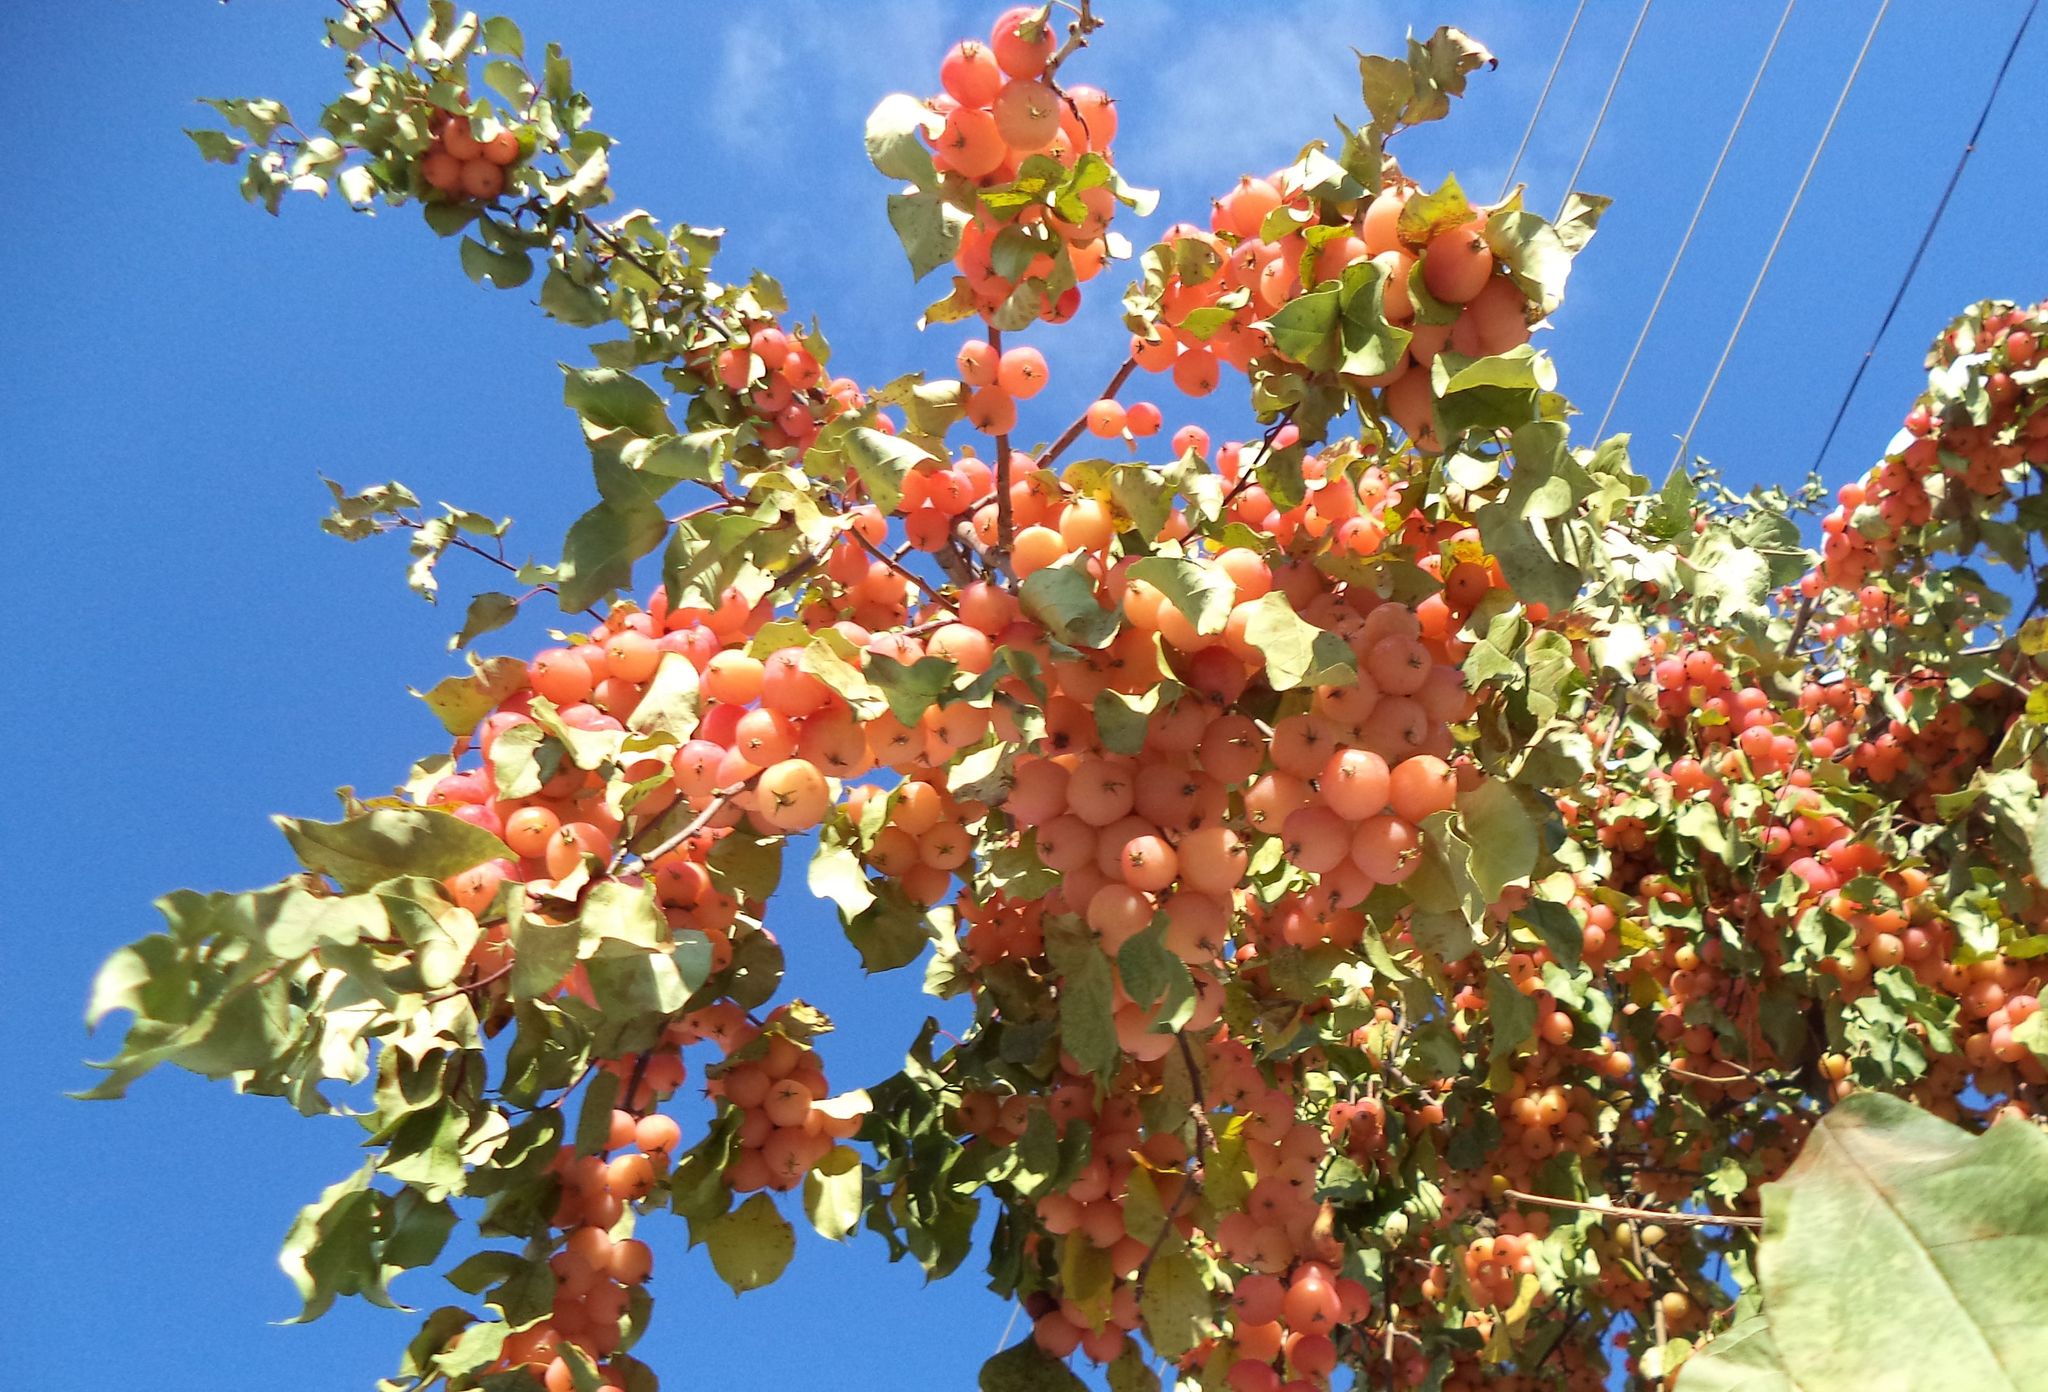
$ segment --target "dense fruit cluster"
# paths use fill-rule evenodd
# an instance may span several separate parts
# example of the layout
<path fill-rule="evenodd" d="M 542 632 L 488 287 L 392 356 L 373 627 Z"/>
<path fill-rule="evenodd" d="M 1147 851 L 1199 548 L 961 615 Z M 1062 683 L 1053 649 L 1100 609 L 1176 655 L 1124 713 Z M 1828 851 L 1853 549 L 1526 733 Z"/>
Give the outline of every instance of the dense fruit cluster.
<path fill-rule="evenodd" d="M 969 38 L 952 46 L 939 67 L 942 92 L 925 103 L 937 121 L 925 131 L 939 173 L 958 183 L 959 204 L 972 210 L 959 228 L 955 302 L 986 320 L 1065 322 L 1079 309 L 1081 284 L 1096 277 L 1112 253 L 1107 233 L 1120 199 L 1109 166 L 1118 120 L 1113 100 L 1097 88 L 1057 83 L 1058 31 L 1046 6 L 1018 6 L 999 16 L 987 42 Z M 1063 194 L 1046 203 L 1029 196 L 1008 197 L 1026 182 L 1064 185 Z M 1072 177 L 1091 154 L 1094 167 L 1084 179 Z"/>
<path fill-rule="evenodd" d="M 1822 586 L 1856 590 L 1874 572 L 1900 569 L 1903 562 L 1928 550 L 1933 523 L 1986 518 L 2007 494 L 2017 471 L 2048 464 L 2048 412 L 2038 409 L 2041 345 L 2048 328 L 2048 304 L 2031 307 L 1990 307 L 1965 316 L 1933 345 L 1927 363 L 1940 384 L 1905 417 L 1904 428 L 1883 460 L 1858 481 L 1840 486 L 1837 507 L 1823 519 L 1822 563 L 1802 585 L 1803 595 L 1818 596 Z M 1853 611 L 1834 621 L 1853 632 L 1860 614 Z M 1861 616 L 1883 611 L 1882 602 L 1865 601 Z"/>
<path fill-rule="evenodd" d="M 430 190 L 447 198 L 487 202 L 504 192 L 509 170 L 526 155 L 519 132 L 492 121 L 478 123 L 458 114 L 435 110 L 428 121 L 434 142 L 418 160 L 419 176 Z"/>
<path fill-rule="evenodd" d="M 1546 307 L 1531 301 L 1489 239 L 1492 212 L 1520 217 L 1518 198 L 1499 210 L 1470 207 L 1458 193 L 1429 196 L 1390 168 L 1378 193 L 1332 198 L 1307 183 L 1321 172 L 1312 166 L 1295 166 L 1263 178 L 1247 177 L 1214 205 L 1210 231 L 1182 223 L 1165 233 L 1168 271 L 1156 296 L 1156 320 L 1136 325 L 1132 359 L 1149 372 L 1167 372 L 1182 391 L 1198 397 L 1216 389 L 1223 364 L 1251 374 L 1257 360 L 1274 351 L 1299 362 L 1311 362 L 1311 353 L 1292 343 L 1276 348 L 1269 322 L 1307 294 L 1335 292 L 1346 299 L 1368 290 L 1387 329 L 1387 346 L 1369 372 L 1347 360 L 1343 380 L 1357 389 L 1377 389 L 1379 412 L 1425 448 L 1435 448 L 1430 365 L 1446 348 L 1464 358 L 1494 357 L 1525 344 Z"/>
<path fill-rule="evenodd" d="M 1979 305 L 1944 340 L 1904 437 L 1805 548 L 1780 496 L 1709 497 L 1685 474 L 1653 490 L 1617 440 L 1573 448 L 1548 363 L 1529 346 L 1599 208 L 1578 200 L 1560 222 L 1415 186 L 1384 154 L 1388 135 L 1441 115 L 1488 54 L 1452 29 L 1360 67 L 1373 124 L 1217 199 L 1209 227 L 1171 227 L 1126 299 L 1131 360 L 1060 436 L 1014 448 L 1019 404 L 1049 389 L 1046 353 L 1001 333 L 1063 319 L 1112 248 L 1114 106 L 1059 77 L 1050 7 L 1013 10 L 942 62 L 943 97 L 880 107 L 868 137 L 913 265 L 960 272 L 930 320 L 985 319 L 948 381 L 831 379 L 823 337 L 795 328 L 771 282 L 711 283 L 705 232 L 525 207 L 553 259 L 544 305 L 627 329 L 568 384 L 605 497 L 570 533 L 562 564 L 520 573 L 597 623 L 428 693 L 455 746 L 337 824 L 288 823 L 307 873 L 256 895 L 224 897 L 133 961 L 177 964 L 180 1002 L 211 992 L 302 1030 L 267 1054 L 178 1058 L 303 1101 L 377 1065 L 382 1174 L 422 1204 L 461 1190 L 414 1167 L 422 1136 L 472 1136 L 462 1174 L 521 1252 L 484 1253 L 483 1306 L 436 1311 L 409 1370 L 462 1391 L 490 1372 L 651 1392 L 654 1375 L 631 1359 L 652 1258 L 632 1225 L 664 1206 L 686 1216 L 735 1290 L 772 1281 L 795 1242 L 773 1194 L 792 1190 L 828 1239 L 863 1226 L 937 1277 L 960 1266 L 991 1200 L 990 1284 L 1031 1314 L 1030 1337 L 1002 1355 L 1042 1386 L 1074 1355 L 1141 1386 L 1152 1354 L 1206 1388 L 1599 1389 L 1617 1364 L 1662 1381 L 1729 1306 L 1747 1218 L 1828 1105 L 1856 1088 L 1895 1091 L 1971 1123 L 2048 1104 L 2039 1003 L 2048 896 L 2030 874 L 2048 737 L 2041 621 L 2005 630 L 2006 599 L 1938 551 L 2027 559 L 2042 520 L 2019 500 L 2048 447 L 2038 312 Z M 896 1076 L 828 1097 L 815 1007 L 776 1000 L 784 949 L 762 920 L 793 845 L 870 971 L 924 964 L 926 989 L 972 1013 L 956 1035 L 930 1023 Z M 1246 374 L 1258 425 L 1225 442 L 1184 425 L 1164 461 L 1066 458 L 1083 437 L 1149 448 L 1168 412 L 1117 394 L 1140 368 L 1192 399 L 1217 390 L 1226 364 Z M 434 188 L 473 143 L 488 166 L 507 133 L 441 125 Z M 125 1081 L 192 1022 L 146 1019 L 116 1067 Z M 686 1148 L 688 1050 L 707 1042 L 708 1123 Z M 361 61 L 365 90 L 415 102 L 430 74 Z M 339 998 L 379 1004 L 341 1043 L 319 1035 Z M 629 603 L 631 562 L 661 546 L 663 584 Z M 115 1005 L 152 1010 L 127 965 L 109 975 Z M 987 456 L 948 437 L 961 423 L 994 441 Z M 342 498 L 351 527 L 392 507 Z M 700 505 L 671 516 L 663 494 L 687 484 Z M 659 365 L 669 398 L 625 369 Z"/>

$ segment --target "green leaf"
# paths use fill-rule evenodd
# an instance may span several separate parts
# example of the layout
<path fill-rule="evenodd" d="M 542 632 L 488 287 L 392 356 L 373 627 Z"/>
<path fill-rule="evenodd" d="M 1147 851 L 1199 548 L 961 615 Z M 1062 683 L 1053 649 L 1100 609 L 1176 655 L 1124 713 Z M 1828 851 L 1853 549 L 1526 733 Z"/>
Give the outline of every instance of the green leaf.
<path fill-rule="evenodd" d="M 476 283 L 488 282 L 500 289 L 515 288 L 526 283 L 531 277 L 533 269 L 532 253 L 522 249 L 493 250 L 474 238 L 465 237 L 460 244 L 460 260 L 464 272 Z"/>
<path fill-rule="evenodd" d="M 1146 1275 L 1139 1306 L 1145 1329 L 1155 1351 L 1170 1359 L 1178 1358 L 1196 1346 L 1204 1336 L 1214 1303 L 1198 1262 L 1184 1247 L 1159 1251 Z"/>
<path fill-rule="evenodd" d="M 553 924 L 527 913 L 515 913 L 508 927 L 508 935 L 514 951 L 514 966 L 509 981 L 509 993 L 515 1001 L 540 999 L 551 995 L 577 961 L 580 931 L 575 923 Z"/>
<path fill-rule="evenodd" d="M 2048 1136 L 2024 1120 L 2006 1118 L 1976 1138 L 1901 1100 L 1873 1091 L 1859 1091 L 1842 1100 L 1815 1128 L 1785 1180 L 1762 1189 L 1765 1223 L 1759 1260 L 1763 1311 L 1783 1382 L 1758 1381 L 1760 1387 L 2021 1389 L 2036 1385 L 2035 1371 L 2048 1362 L 2048 1219 Z M 1723 1357 L 1717 1341 L 1709 1343 L 1684 1376 L 1686 1388 L 1734 1386 L 1732 1370 L 1700 1375 Z M 1730 1351 L 1755 1364 L 1768 1356 L 1751 1331 Z"/>
<path fill-rule="evenodd" d="M 1342 318 L 1341 292 L 1338 287 L 1299 294 L 1263 323 L 1276 351 L 1312 371 L 1328 371 L 1337 361 L 1337 330 Z"/>
<path fill-rule="evenodd" d="M 1186 964 L 1164 945 L 1165 920 L 1163 916 L 1124 943 L 1117 955 L 1118 974 L 1127 994 L 1138 1004 L 1149 1010 L 1157 1008 L 1153 1032 L 1175 1031 L 1191 1015 L 1195 1005 L 1193 986 Z"/>
<path fill-rule="evenodd" d="M 304 1304 L 301 1313 L 286 1323 L 305 1323 L 322 1315 L 339 1295 L 359 1295 L 388 1308 L 398 1308 L 385 1287 L 388 1274 L 377 1249 L 385 1196 L 367 1187 L 373 1171 L 367 1165 L 348 1179 L 327 1187 L 318 1201 L 301 1209 L 284 1241 L 278 1261 L 298 1289 Z"/>
<path fill-rule="evenodd" d="M 564 379 L 564 402 L 586 422 L 586 427 L 599 433 L 622 429 L 644 437 L 676 434 L 660 395 L 644 381 L 630 373 L 608 368 L 581 369 L 562 364 Z"/>
<path fill-rule="evenodd" d="M 1389 371 L 1400 362 L 1413 334 L 1387 322 L 1384 307 L 1384 288 L 1391 269 L 1374 259 L 1350 264 L 1342 273 L 1340 290 L 1342 355 L 1336 366 L 1341 373 L 1360 376 L 1376 376 Z"/>
<path fill-rule="evenodd" d="M 634 562 L 660 545 L 668 530 L 668 520 L 659 505 L 643 499 L 626 501 L 605 500 L 581 516 L 569 529 L 558 574 L 559 599 L 564 612 L 585 609 L 616 591 L 631 588 Z"/>
<path fill-rule="evenodd" d="M 626 723 L 634 732 L 669 735 L 679 742 L 688 740 L 696 729 L 702 705 L 697 668 L 684 653 L 664 653 L 645 693 Z"/>
<path fill-rule="evenodd" d="M 961 670 L 942 657 L 923 657 L 906 665 L 893 657 L 873 656 L 866 662 L 866 676 L 889 703 L 889 712 L 905 725 L 915 725 L 941 696 L 952 690 L 952 680 Z"/>
<path fill-rule="evenodd" d="M 1114 984 L 1109 960 L 1086 930 L 1073 927 L 1048 927 L 1045 946 L 1059 977 L 1058 1007 L 1062 1045 L 1082 1066 L 1103 1079 L 1112 1076 L 1123 1060 L 1114 1025 Z"/>
<path fill-rule="evenodd" d="M 808 886 L 814 896 L 834 903 L 845 917 L 849 919 L 865 911 L 876 899 L 861 861 L 850 846 L 832 841 L 829 837 L 822 839 L 808 870 Z"/>
<path fill-rule="evenodd" d="M 1023 580 L 1018 596 L 1025 612 L 1040 621 L 1056 639 L 1072 647 L 1093 649 L 1105 646 L 1122 627 L 1121 610 L 1105 609 L 1096 598 L 1096 584 L 1080 558 L 1074 556 L 1039 570 Z"/>
<path fill-rule="evenodd" d="M 1580 963 L 1584 944 L 1584 934 L 1582 926 L 1566 906 L 1543 899 L 1532 899 L 1514 915 L 1534 928 L 1549 949 L 1553 958 L 1567 969 L 1576 969 Z"/>
<path fill-rule="evenodd" d="M 1507 886 L 1526 883 L 1536 868 L 1540 850 L 1539 821 L 1512 785 L 1503 780 L 1489 779 L 1457 799 L 1457 806 L 1474 850 L 1469 866 L 1481 897 L 1489 904 L 1498 900 Z"/>
<path fill-rule="evenodd" d="M 468 606 L 463 625 L 450 647 L 458 650 L 466 647 L 478 637 L 506 626 L 516 618 L 519 612 L 519 602 L 513 597 L 502 593 L 487 592 L 475 596 Z"/>
<path fill-rule="evenodd" d="M 441 880 L 495 858 L 511 858 L 510 849 L 495 835 L 437 808 L 378 808 L 334 824 L 281 817 L 275 819 L 306 869 L 331 876 L 345 891 L 356 892 L 401 875 Z"/>
<path fill-rule="evenodd" d="M 1159 1376 L 1149 1367 L 1144 1353 L 1136 1342 L 1127 1342 L 1123 1349 L 1107 1367 L 1107 1380 L 1111 1392 L 1160 1392 L 1161 1384 Z"/>
<path fill-rule="evenodd" d="M 1753 1313 L 1735 1322 L 1685 1360 L 1682 1392 L 1819 1392 L 1811 1386 L 1795 1383 L 1785 1369 L 1771 1333 L 1770 1320 L 1761 1313 Z"/>
<path fill-rule="evenodd" d="M 861 956 L 863 969 L 871 974 L 900 968 L 915 960 L 931 940 L 931 922 L 927 911 L 911 903 L 894 881 L 873 881 L 874 901 L 861 911 L 844 920 L 845 934 Z"/>
<path fill-rule="evenodd" d="M 887 215 L 911 264 L 914 279 L 921 280 L 932 271 L 952 261 L 959 250 L 963 231 L 971 217 L 935 192 L 922 191 L 892 194 L 887 197 Z"/>
<path fill-rule="evenodd" d="M 863 425 L 847 430 L 842 445 L 846 458 L 861 480 L 871 501 L 885 514 L 894 511 L 900 502 L 902 482 L 912 468 L 933 458 L 930 454 L 907 440 Z"/>
<path fill-rule="evenodd" d="M 979 1392 L 1086 1392 L 1087 1385 L 1063 1363 L 1041 1350 L 1028 1334 L 1022 1341 L 988 1359 L 981 1368 L 978 1378 Z"/>
<path fill-rule="evenodd" d="M 794 1231 L 766 1193 L 756 1193 L 731 1212 L 704 1223 L 702 1234 L 716 1273 L 738 1294 L 771 1284 L 785 1269 L 794 1251 Z"/>
<path fill-rule="evenodd" d="M 1147 556 L 1131 564 L 1128 573 L 1131 578 L 1144 581 L 1164 594 L 1194 625 L 1199 634 L 1213 634 L 1223 632 L 1236 597 L 1236 585 L 1222 568 L 1214 563 L 1167 556 Z"/>
<path fill-rule="evenodd" d="M 427 692 L 412 692 L 426 703 L 450 734 L 465 735 L 473 731 L 478 723 L 508 696 L 522 688 L 527 680 L 527 664 L 518 658 L 500 657 L 481 661 L 470 656 L 471 675 L 446 677 Z"/>
<path fill-rule="evenodd" d="M 815 1230 L 829 1241 L 844 1241 L 859 1224 L 863 1206 L 864 1170 L 857 1153 L 847 1146 L 837 1146 L 806 1175 L 804 1183 L 804 1208 Z"/>
<path fill-rule="evenodd" d="M 1550 315 L 1560 306 L 1571 266 L 1572 250 L 1566 247 L 1556 228 L 1541 216 L 1518 208 L 1504 207 L 1488 216 L 1483 234 L 1498 263 L 1515 285 L 1543 315 Z"/>
<path fill-rule="evenodd" d="M 1711 526 L 1697 538 L 1680 571 L 1689 578 L 1694 594 L 1707 603 L 1708 610 L 1724 618 L 1759 608 L 1772 588 L 1770 568 L 1766 557 L 1723 526 Z"/>
<path fill-rule="evenodd" d="M 871 111 L 866 124 L 865 143 L 869 159 L 883 175 L 928 189 L 937 183 L 936 168 L 921 136 L 936 136 L 943 127 L 943 119 L 916 98 L 903 94 L 890 94 Z"/>
<path fill-rule="evenodd" d="M 1320 629 L 1300 617 L 1281 590 L 1273 590 L 1252 603 L 1252 612 L 1245 629 L 1245 640 L 1264 654 L 1267 681 L 1276 692 L 1300 687 L 1349 683 L 1357 678 L 1356 658 L 1346 643 L 1336 634 Z"/>
<path fill-rule="evenodd" d="M 1543 396 L 1556 388 L 1555 369 L 1548 356 L 1526 343 L 1499 355 L 1468 360 L 1448 351 L 1439 353 L 1431 366 L 1436 418 L 1441 430 L 1453 433 L 1472 430 L 1516 429 L 1539 418 Z"/>

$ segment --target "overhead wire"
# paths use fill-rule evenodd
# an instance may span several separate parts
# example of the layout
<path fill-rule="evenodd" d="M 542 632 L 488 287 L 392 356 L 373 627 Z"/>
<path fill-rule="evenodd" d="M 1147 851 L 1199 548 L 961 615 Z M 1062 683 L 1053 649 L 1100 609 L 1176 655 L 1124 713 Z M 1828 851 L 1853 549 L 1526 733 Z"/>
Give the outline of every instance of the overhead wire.
<path fill-rule="evenodd" d="M 1891 0 L 1881 0 L 1880 5 L 1770 246 L 1699 402 L 1681 438 L 1673 462 L 1674 466 L 1683 460 L 1694 433 L 1706 409 L 1796 212 L 1888 10 Z"/>
<path fill-rule="evenodd" d="M 1526 151 L 1567 53 L 1587 4 L 1587 0 L 1579 0 L 1523 134 L 1505 175 L 1496 202 L 1504 201 L 1513 183 L 1513 178 Z"/>
<path fill-rule="evenodd" d="M 1650 8 L 1653 0 L 1643 0 L 1635 21 L 1574 169 L 1567 181 L 1557 217 L 1561 217 L 1599 135 Z"/>
<path fill-rule="evenodd" d="M 1901 304 L 1981 136 L 2005 79 L 2035 15 L 2039 0 L 2030 0 L 1992 83 L 1983 106 L 1891 300 L 1842 397 L 1813 463 L 1816 470 L 1820 467 L 1844 419 L 1856 391 L 1880 343 Z"/>
<path fill-rule="evenodd" d="M 1741 129 L 1796 4 L 1796 0 L 1788 0 L 1698 200 L 1646 318 L 1625 363 L 1594 435 L 1595 439 L 1603 437 L 1615 408 L 1688 248 L 1734 143 Z"/>

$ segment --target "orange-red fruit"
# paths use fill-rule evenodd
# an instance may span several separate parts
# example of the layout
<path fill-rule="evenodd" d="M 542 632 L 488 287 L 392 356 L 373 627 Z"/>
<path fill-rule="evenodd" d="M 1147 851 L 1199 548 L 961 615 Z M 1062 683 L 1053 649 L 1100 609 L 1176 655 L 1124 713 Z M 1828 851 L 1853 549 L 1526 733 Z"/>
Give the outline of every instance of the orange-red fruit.
<path fill-rule="evenodd" d="M 790 832 L 806 830 L 822 822 L 831 805 L 829 785 L 823 774 L 808 761 L 800 758 L 788 758 L 764 768 L 757 785 L 757 798 L 761 815 L 779 830 Z"/>
<path fill-rule="evenodd" d="M 1485 286 L 1493 268 L 1494 256 L 1484 237 L 1482 223 L 1475 221 L 1439 233 L 1427 244 L 1422 257 L 1422 279 L 1430 294 L 1443 302 L 1462 304 L 1474 298 Z"/>

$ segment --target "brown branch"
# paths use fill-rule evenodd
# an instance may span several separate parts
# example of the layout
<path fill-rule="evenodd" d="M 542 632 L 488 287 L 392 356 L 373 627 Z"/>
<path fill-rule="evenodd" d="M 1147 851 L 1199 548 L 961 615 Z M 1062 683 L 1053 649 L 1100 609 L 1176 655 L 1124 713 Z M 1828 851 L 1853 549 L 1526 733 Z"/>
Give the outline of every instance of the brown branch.
<path fill-rule="evenodd" d="M 744 790 L 748 783 L 742 782 L 717 790 L 712 798 L 691 822 L 648 852 L 640 854 L 638 858 L 643 866 L 652 864 L 679 847 L 705 828 L 724 808 L 733 796 Z M 631 852 L 623 844 L 607 868 L 607 874 L 616 873 Z"/>
<path fill-rule="evenodd" d="M 644 1050 L 637 1055 L 628 1080 L 620 1098 L 624 1110 L 636 1114 L 634 1099 L 644 1080 L 646 1071 L 652 1056 L 652 1050 Z"/>
<path fill-rule="evenodd" d="M 1037 468 L 1047 470 L 1077 440 L 1086 426 L 1086 408 L 1038 458 Z M 1124 386 L 1136 368 L 1135 358 L 1126 358 L 1096 399 L 1112 399 Z"/>
<path fill-rule="evenodd" d="M 1764 1221 L 1758 1217 L 1653 1210 L 1538 1195 L 1517 1189 L 1502 1190 L 1503 1197 L 1527 1203 L 1593 1213 L 1606 1216 L 1676 1225 L 1712 1227 L 1718 1226 L 1761 1228 Z"/>
<path fill-rule="evenodd" d="M 1106 23 L 1091 12 L 1090 0 L 1079 0 L 1075 21 L 1068 28 L 1067 38 L 1049 61 L 1043 79 L 1051 85 L 1058 69 L 1073 53 L 1088 45 L 1088 37 Z M 1051 7 L 1049 3 L 1046 7 L 1046 23 L 1050 24 Z"/>
<path fill-rule="evenodd" d="M 1795 622 L 1784 648 L 1784 655 L 1788 657 L 1794 656 L 1815 611 L 1816 601 L 1814 595 L 1806 595 L 1802 598 L 1796 617 Z"/>
<path fill-rule="evenodd" d="M 500 554 L 484 549 L 458 532 L 450 535 L 445 545 L 474 555 L 505 571 L 517 575 L 521 569 Z M 394 517 L 392 525 L 416 532 L 422 530 L 427 524 L 424 519 L 411 519 L 401 515 Z M 593 606 L 585 608 L 582 612 L 601 623 L 606 617 Z M 560 595 L 557 586 L 543 583 L 536 586 L 534 591 Z M 380 531 L 390 529 L 380 526 Z"/>
<path fill-rule="evenodd" d="M 1219 510 L 1227 510 L 1234 500 L 1255 481 L 1256 471 L 1271 454 L 1273 444 L 1283 429 L 1292 423 L 1298 403 L 1287 407 L 1263 435 L 1258 457 L 1242 466 L 1239 479 L 1219 504 Z"/>
<path fill-rule="evenodd" d="M 1012 513 L 1011 484 L 1012 449 L 1009 434 L 1005 432 L 997 434 L 995 441 L 994 489 L 997 513 L 997 539 L 992 563 L 998 570 L 1006 565 L 1012 544 L 1014 527 Z M 987 330 L 988 341 L 999 362 L 1001 353 L 1001 331 L 992 325 Z"/>
<path fill-rule="evenodd" d="M 935 603 L 945 603 L 944 596 L 926 581 L 891 557 L 863 535 L 857 527 L 849 527 L 845 534 L 853 537 L 857 543 L 877 560 L 909 581 L 920 589 Z"/>
<path fill-rule="evenodd" d="M 408 46 L 396 43 L 379 29 L 376 23 L 351 0 L 338 0 L 340 7 L 351 17 L 360 22 L 367 31 L 389 50 L 406 57 L 408 67 L 414 66 Z M 410 30 L 408 25 L 408 34 L 410 38 Z"/>
<path fill-rule="evenodd" d="M 1667 1327 L 1662 1301 L 1653 1295 L 1652 1304 L 1654 1323 L 1654 1336 L 1659 1354 L 1660 1374 L 1664 1348 L 1667 1342 Z M 1635 1259 L 1638 1269 L 1647 1272 L 1649 1264 L 1646 1257 L 1639 1227 L 1632 1224 L 1630 1231 Z M 1666 1385 L 1666 1378 L 1660 1375 L 1659 1380 L 1660 1385 Z"/>
<path fill-rule="evenodd" d="M 422 1008 L 434 1005 L 451 998 L 479 990 L 509 975 L 514 969 L 515 963 L 510 963 L 484 976 L 466 984 L 428 998 L 422 1004 Z"/>
<path fill-rule="evenodd" d="M 1197 1159 L 1205 1162 L 1209 1151 L 1214 1148 L 1215 1142 L 1204 1103 L 1204 1085 L 1202 1076 L 1185 1033 L 1177 1032 L 1175 1038 L 1190 1080 L 1194 1095 L 1189 1105 L 1196 1130 Z"/>

